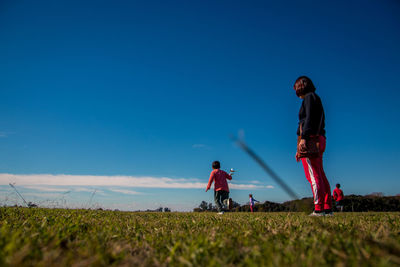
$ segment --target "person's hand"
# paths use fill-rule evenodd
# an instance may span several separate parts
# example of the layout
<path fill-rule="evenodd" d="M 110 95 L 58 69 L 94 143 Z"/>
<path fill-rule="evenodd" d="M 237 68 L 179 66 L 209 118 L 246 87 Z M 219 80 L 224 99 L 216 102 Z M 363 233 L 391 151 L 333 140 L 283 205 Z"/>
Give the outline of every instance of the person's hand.
<path fill-rule="evenodd" d="M 296 162 L 299 162 L 300 160 L 300 156 L 298 152 L 296 152 L 295 156 Z"/>
<path fill-rule="evenodd" d="M 208 188 L 204 191 L 207 192 L 209 189 Z"/>
<path fill-rule="evenodd" d="M 299 150 L 302 151 L 302 150 L 306 150 L 306 141 L 305 139 L 301 139 L 298 146 L 299 146 Z M 300 156 L 298 152 L 296 152 L 295 158 L 298 163 L 300 160 Z"/>
<path fill-rule="evenodd" d="M 305 139 L 301 139 L 299 143 L 300 148 L 302 149 L 306 149 L 306 140 Z"/>

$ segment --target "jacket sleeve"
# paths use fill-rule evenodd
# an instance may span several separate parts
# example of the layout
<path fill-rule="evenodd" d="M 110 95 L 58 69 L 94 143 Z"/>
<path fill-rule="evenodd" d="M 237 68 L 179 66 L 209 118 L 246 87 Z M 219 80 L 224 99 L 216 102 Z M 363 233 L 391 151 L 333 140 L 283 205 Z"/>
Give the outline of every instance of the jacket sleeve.
<path fill-rule="evenodd" d="M 225 172 L 226 179 L 231 180 L 232 180 L 232 176 L 229 174 Z"/>
<path fill-rule="evenodd" d="M 333 197 L 336 202 L 337 196 L 337 194 L 335 190 L 333 192 Z"/>
<path fill-rule="evenodd" d="M 312 94 L 310 93 L 311 94 L 307 94 L 304 100 L 304 104 L 306 115 L 302 128 L 301 139 L 308 139 L 313 129 L 312 128 L 313 124 L 312 117 L 313 112 L 315 112 L 315 106 L 316 104 Z"/>
<path fill-rule="evenodd" d="M 211 172 L 210 176 L 207 186 L 207 188 L 205 189 L 209 190 L 214 180 L 215 174 L 214 176 L 215 172 Z"/>

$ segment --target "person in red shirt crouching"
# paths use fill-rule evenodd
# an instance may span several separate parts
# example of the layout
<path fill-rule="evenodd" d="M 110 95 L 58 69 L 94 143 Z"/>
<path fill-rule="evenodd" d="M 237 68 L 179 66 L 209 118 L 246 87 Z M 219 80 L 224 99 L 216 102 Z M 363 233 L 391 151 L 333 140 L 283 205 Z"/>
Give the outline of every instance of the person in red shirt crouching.
<path fill-rule="evenodd" d="M 232 201 L 229 197 L 229 189 L 228 185 L 227 180 L 232 180 L 232 175 L 227 173 L 220 169 L 220 162 L 215 160 L 212 164 L 213 170 L 210 175 L 209 181 L 206 188 L 206 193 L 209 189 L 214 181 L 214 198 L 219 214 L 223 214 L 224 207 L 230 207 Z"/>
<path fill-rule="evenodd" d="M 333 192 L 333 198 L 336 202 L 336 208 L 342 212 L 343 212 L 343 202 L 344 196 L 343 192 L 340 188 L 340 184 L 336 184 L 336 187 Z"/>

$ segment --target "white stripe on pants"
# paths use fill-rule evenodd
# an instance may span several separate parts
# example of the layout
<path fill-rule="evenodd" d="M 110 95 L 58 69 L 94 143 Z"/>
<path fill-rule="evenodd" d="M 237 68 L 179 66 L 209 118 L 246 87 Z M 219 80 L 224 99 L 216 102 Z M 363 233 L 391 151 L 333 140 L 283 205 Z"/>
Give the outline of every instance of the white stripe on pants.
<path fill-rule="evenodd" d="M 311 183 L 314 195 L 314 204 L 319 204 L 318 199 L 318 190 L 314 174 L 311 163 L 309 159 L 310 158 L 306 158 L 307 163 L 308 167 L 309 175 L 310 173 Z"/>

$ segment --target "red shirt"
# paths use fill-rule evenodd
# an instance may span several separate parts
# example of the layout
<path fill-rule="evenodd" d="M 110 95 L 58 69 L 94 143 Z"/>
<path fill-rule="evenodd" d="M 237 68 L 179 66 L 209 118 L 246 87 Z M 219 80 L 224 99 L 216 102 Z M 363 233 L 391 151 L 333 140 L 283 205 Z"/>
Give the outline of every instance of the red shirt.
<path fill-rule="evenodd" d="M 334 197 L 335 201 L 339 201 L 344 199 L 343 191 L 341 189 L 337 188 L 335 188 L 333 192 L 333 199 Z"/>
<path fill-rule="evenodd" d="M 207 190 L 209 190 L 214 180 L 215 184 L 214 185 L 214 191 L 218 191 L 223 190 L 229 192 L 229 188 L 228 186 L 227 179 L 230 180 L 232 180 L 232 176 L 225 172 L 225 171 L 218 169 L 216 169 L 211 172 L 209 180 L 207 187 Z"/>

